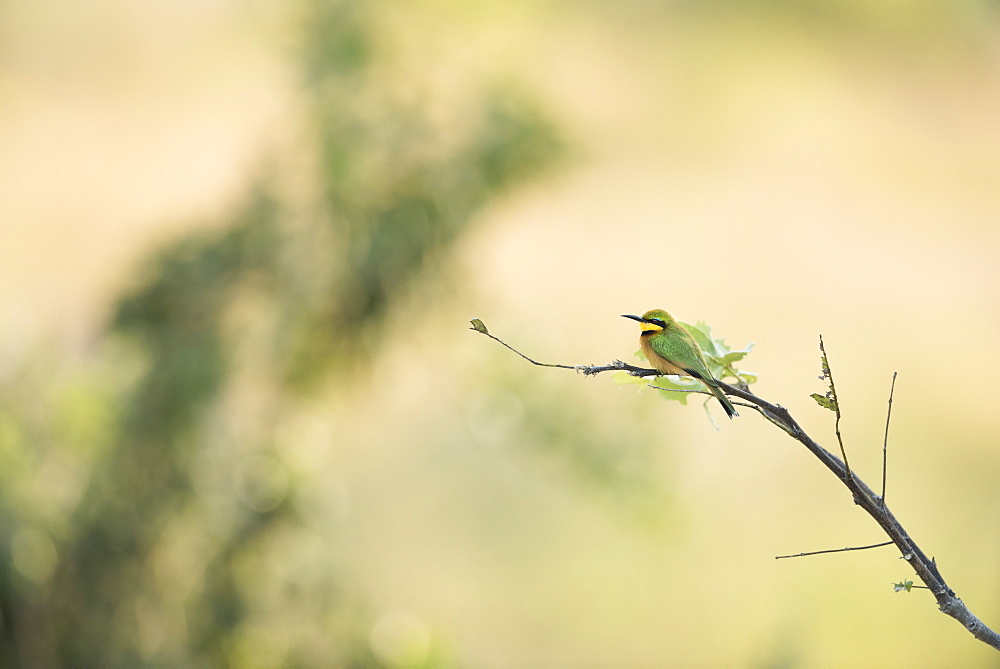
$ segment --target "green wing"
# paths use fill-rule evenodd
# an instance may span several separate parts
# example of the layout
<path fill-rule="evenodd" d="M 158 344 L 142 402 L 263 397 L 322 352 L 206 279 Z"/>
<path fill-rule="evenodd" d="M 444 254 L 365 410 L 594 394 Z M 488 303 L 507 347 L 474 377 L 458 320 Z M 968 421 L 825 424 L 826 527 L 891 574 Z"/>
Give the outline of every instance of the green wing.
<path fill-rule="evenodd" d="M 677 328 L 653 337 L 649 343 L 654 352 L 668 360 L 677 367 L 704 383 L 721 404 L 730 419 L 738 415 L 734 406 L 722 391 L 718 381 L 712 376 L 707 366 L 702 350 L 690 334 L 679 325 Z"/>
<path fill-rule="evenodd" d="M 687 331 L 678 327 L 653 338 L 650 343 L 654 351 L 691 375 L 710 385 L 714 385 L 715 381 L 708 368 L 702 352 L 697 343 Z"/>

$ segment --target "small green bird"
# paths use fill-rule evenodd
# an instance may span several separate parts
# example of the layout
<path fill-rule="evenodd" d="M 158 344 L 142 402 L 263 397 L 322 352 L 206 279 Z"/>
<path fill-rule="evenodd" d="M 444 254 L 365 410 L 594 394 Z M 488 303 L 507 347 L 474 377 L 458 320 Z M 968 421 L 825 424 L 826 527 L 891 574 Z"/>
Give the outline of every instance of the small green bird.
<path fill-rule="evenodd" d="M 719 401 L 730 418 L 738 415 L 734 407 L 720 388 L 719 383 L 710 372 L 701 349 L 689 332 L 668 313 L 660 308 L 645 312 L 641 317 L 633 315 L 622 315 L 639 322 L 641 327 L 640 346 L 643 353 L 649 362 L 658 372 L 668 375 L 685 375 L 693 377 L 705 384 L 709 390 Z"/>

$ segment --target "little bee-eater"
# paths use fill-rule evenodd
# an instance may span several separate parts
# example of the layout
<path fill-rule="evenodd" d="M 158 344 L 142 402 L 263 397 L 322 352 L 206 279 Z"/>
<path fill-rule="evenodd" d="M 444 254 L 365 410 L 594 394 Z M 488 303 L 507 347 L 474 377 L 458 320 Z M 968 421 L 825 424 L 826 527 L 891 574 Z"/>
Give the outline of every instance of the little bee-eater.
<path fill-rule="evenodd" d="M 645 312 L 641 317 L 633 315 L 622 315 L 624 317 L 638 321 L 641 327 L 640 346 L 643 353 L 653 368 L 662 374 L 691 376 L 705 384 L 710 392 L 717 398 L 730 418 L 738 415 L 734 407 L 720 388 L 719 383 L 710 372 L 701 349 L 689 332 L 664 310 L 655 309 Z"/>

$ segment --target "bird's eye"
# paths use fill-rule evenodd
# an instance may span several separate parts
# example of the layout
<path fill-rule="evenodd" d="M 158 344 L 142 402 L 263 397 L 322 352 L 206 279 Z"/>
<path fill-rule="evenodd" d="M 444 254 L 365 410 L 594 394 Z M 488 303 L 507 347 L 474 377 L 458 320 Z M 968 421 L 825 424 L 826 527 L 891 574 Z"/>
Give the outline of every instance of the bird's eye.
<path fill-rule="evenodd" d="M 666 325 L 666 324 L 663 320 L 659 319 L 651 319 L 651 322 L 661 328 L 665 329 Z"/>

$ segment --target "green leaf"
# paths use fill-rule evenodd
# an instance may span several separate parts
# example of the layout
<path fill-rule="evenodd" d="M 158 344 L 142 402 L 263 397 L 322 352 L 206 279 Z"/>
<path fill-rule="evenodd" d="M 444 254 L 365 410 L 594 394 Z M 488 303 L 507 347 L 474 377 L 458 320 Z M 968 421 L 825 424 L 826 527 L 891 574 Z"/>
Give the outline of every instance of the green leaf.
<path fill-rule="evenodd" d="M 822 407 L 835 412 L 837 409 L 837 404 L 835 399 L 827 395 L 821 395 L 817 393 L 809 395 Z"/>
<path fill-rule="evenodd" d="M 911 592 L 913 585 L 912 580 L 906 580 L 899 583 L 894 583 L 893 586 L 894 592 L 899 592 L 903 590 Z"/>
<path fill-rule="evenodd" d="M 720 358 L 715 359 L 720 366 L 727 366 L 744 358 L 750 353 L 754 345 L 752 343 L 742 350 L 730 351 Z"/>
<path fill-rule="evenodd" d="M 822 335 L 819 336 L 819 343 L 821 355 L 821 366 L 822 372 L 819 380 L 826 380 L 828 389 L 824 396 L 816 394 L 811 395 L 817 402 L 821 406 L 835 412 L 839 423 L 840 416 L 838 400 L 836 391 L 824 346 Z"/>
<path fill-rule="evenodd" d="M 482 320 L 475 318 L 470 321 L 472 328 L 478 332 L 485 334 L 489 334 L 488 330 Z"/>
<path fill-rule="evenodd" d="M 713 339 L 710 326 L 700 320 L 695 326 L 684 322 L 679 322 L 693 337 L 707 356 L 716 357 L 720 357 L 726 354 L 729 350 L 722 339 L 718 340 Z"/>
<path fill-rule="evenodd" d="M 616 385 L 637 385 L 647 387 L 656 386 L 660 395 L 664 399 L 676 401 L 686 405 L 688 397 L 691 393 L 683 392 L 671 392 L 675 390 L 701 390 L 705 387 L 699 382 L 689 377 L 670 376 L 640 377 L 635 376 L 626 371 L 621 371 L 611 375 Z"/>
<path fill-rule="evenodd" d="M 692 394 L 687 392 L 671 392 L 675 390 L 701 390 L 705 388 L 701 383 L 689 377 L 673 376 L 658 376 L 648 381 L 649 385 L 656 386 L 660 397 L 666 400 L 677 401 L 684 405 Z"/>
<path fill-rule="evenodd" d="M 635 376 L 628 372 L 623 370 L 624 371 L 619 371 L 612 374 L 612 379 L 616 385 L 635 384 L 649 384 L 649 378 L 639 377 Z"/>
<path fill-rule="evenodd" d="M 732 350 L 722 338 L 713 338 L 710 326 L 700 320 L 697 324 L 680 323 L 692 336 L 701 348 L 709 365 L 709 369 L 716 378 L 723 379 L 727 377 L 736 379 L 748 385 L 756 382 L 758 378 L 756 374 L 741 371 L 732 367 L 733 363 L 737 362 L 745 358 L 751 351 L 755 344 L 751 343 L 741 349 Z"/>

